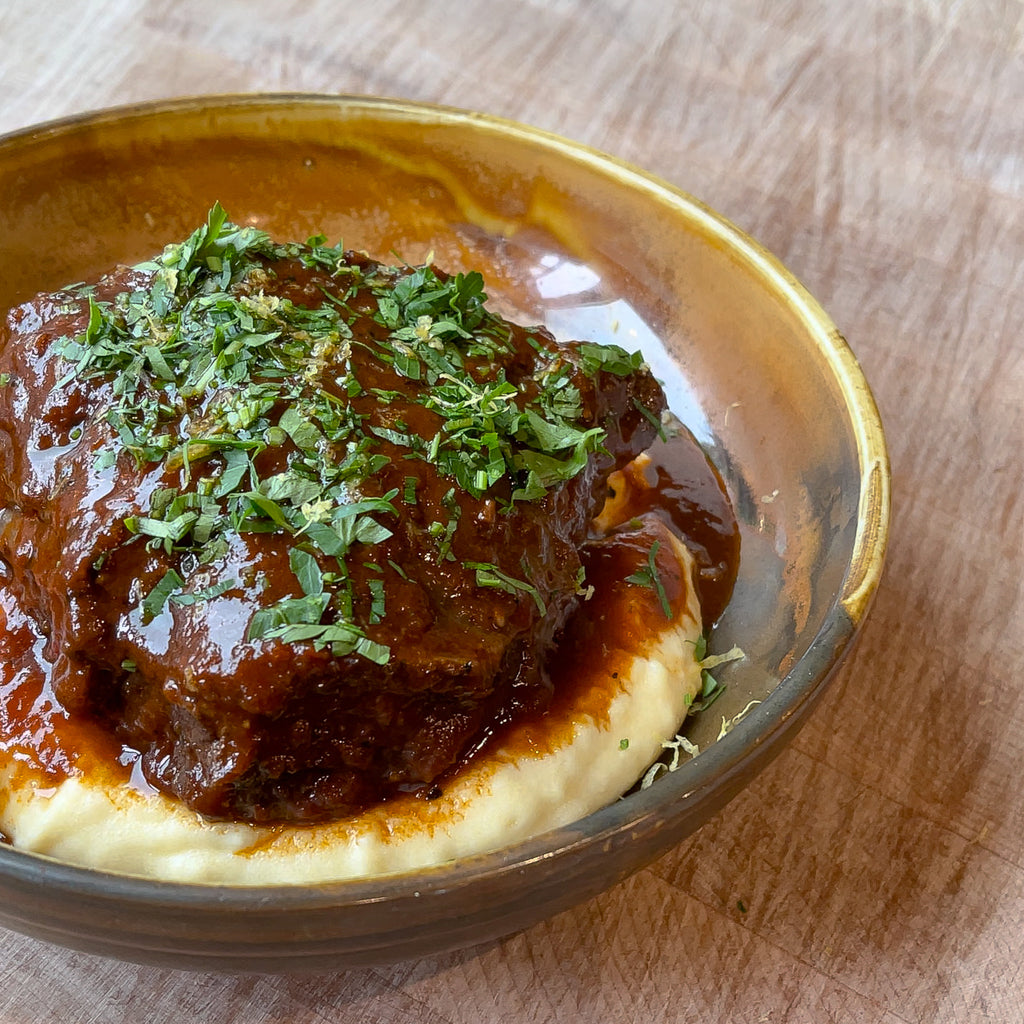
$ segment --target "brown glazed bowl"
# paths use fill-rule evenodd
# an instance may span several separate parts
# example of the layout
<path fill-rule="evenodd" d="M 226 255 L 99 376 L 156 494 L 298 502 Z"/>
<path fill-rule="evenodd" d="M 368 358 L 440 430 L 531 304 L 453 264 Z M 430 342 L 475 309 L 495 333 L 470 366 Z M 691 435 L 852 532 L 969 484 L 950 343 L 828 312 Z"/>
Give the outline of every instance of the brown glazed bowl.
<path fill-rule="evenodd" d="M 422 261 L 431 251 L 441 267 L 483 270 L 495 302 L 566 335 L 642 348 L 666 385 L 673 408 L 706 446 L 733 496 L 742 531 L 741 569 L 732 604 L 712 635 L 712 650 L 741 646 L 747 658 L 719 670 L 727 692 L 692 728 L 702 753 L 649 787 L 568 826 L 511 847 L 420 872 L 313 886 L 236 887 L 170 884 L 73 867 L 3 846 L 0 850 L 0 923 L 40 938 L 100 954 L 173 967 L 206 970 L 326 970 L 398 960 L 480 943 L 516 931 L 600 893 L 663 854 L 719 810 L 774 757 L 802 724 L 850 647 L 872 601 L 882 568 L 889 518 L 889 469 L 883 432 L 869 388 L 842 336 L 816 302 L 769 253 L 698 201 L 628 165 L 541 131 L 478 114 L 387 100 L 330 96 L 278 95 L 187 99 L 93 113 L 21 131 L 0 139 L 0 307 L 151 255 L 201 222 L 216 199 L 236 222 L 260 225 L 282 241 L 320 232 L 379 257 Z M 718 726 L 759 700 L 720 740 Z"/>

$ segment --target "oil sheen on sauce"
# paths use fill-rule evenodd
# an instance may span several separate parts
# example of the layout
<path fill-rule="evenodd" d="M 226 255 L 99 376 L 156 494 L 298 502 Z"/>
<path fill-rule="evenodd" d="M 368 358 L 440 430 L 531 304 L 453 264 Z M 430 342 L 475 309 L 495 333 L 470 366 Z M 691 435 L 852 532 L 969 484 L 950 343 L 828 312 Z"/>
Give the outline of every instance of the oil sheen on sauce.
<path fill-rule="evenodd" d="M 640 650 L 650 623 L 663 613 L 659 599 L 651 589 L 632 586 L 624 597 L 624 578 L 644 566 L 659 528 L 652 517 L 681 537 L 695 558 L 695 583 L 707 630 L 727 605 L 739 565 L 739 530 L 721 478 L 697 442 L 684 429 L 661 441 L 609 480 L 609 504 L 595 523 L 595 539 L 586 549 L 587 581 L 594 593 L 570 620 L 548 664 L 553 693 L 548 709 L 540 711 L 525 704 L 515 709 L 513 718 L 490 723 L 466 757 L 475 756 L 499 741 L 507 746 L 514 728 L 521 749 L 537 754 L 565 743 L 569 726 L 558 712 L 571 704 L 599 722 L 619 689 L 616 681 L 628 666 L 628 653 Z M 0 762 L 29 777 L 36 788 L 45 788 L 80 770 L 113 782 L 129 782 L 136 752 L 118 746 L 109 734 L 86 719 L 68 714 L 53 695 L 40 632 L 19 607 L 0 572 Z M 670 553 L 662 550 L 656 563 L 666 597 L 673 609 L 685 598 L 686 586 Z M 444 786 L 445 778 L 419 795 L 429 798 Z"/>

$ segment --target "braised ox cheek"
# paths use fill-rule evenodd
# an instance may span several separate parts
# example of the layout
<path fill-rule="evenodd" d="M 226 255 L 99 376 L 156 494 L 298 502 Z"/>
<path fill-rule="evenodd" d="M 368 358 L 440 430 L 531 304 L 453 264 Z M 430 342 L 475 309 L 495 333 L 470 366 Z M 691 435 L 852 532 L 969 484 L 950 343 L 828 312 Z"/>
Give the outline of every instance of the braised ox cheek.
<path fill-rule="evenodd" d="M 0 339 L 0 549 L 10 591 L 44 636 L 53 693 L 68 715 L 91 718 L 134 758 L 148 783 L 211 818 L 261 822 L 325 820 L 347 814 L 401 791 L 430 789 L 495 726 L 544 709 L 552 698 L 549 658 L 586 588 L 581 552 L 610 477 L 651 444 L 666 400 L 641 360 L 613 347 L 557 343 L 544 329 L 518 327 L 487 312 L 478 276 L 381 264 L 322 244 L 275 246 L 264 234 L 212 219 L 209 225 L 150 264 L 114 270 L 94 286 L 39 297 L 11 311 Z"/>

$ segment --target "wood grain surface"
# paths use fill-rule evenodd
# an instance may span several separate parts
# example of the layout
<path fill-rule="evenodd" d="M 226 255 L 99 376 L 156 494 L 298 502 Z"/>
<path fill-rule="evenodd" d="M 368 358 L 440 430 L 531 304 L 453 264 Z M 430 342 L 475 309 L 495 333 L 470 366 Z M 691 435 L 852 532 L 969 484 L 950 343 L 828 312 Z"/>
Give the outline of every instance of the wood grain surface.
<path fill-rule="evenodd" d="M 5 933 L 0 954 L 0 1022 L 424 1022 L 428 1024 L 579 1021 L 868 1022 L 1020 1022 L 1024 1017 L 1024 299 L 1024 6 L 1017 0 L 728 0 L 704 3 L 655 0 L 376 0 L 372 3 L 227 0 L 0 1 L 0 132 L 87 109 L 157 97 L 228 91 L 303 90 L 385 94 L 479 109 L 548 128 L 635 162 L 702 198 L 774 250 L 821 301 L 848 337 L 874 387 L 889 438 L 894 472 L 894 525 L 887 573 L 859 648 L 792 747 L 702 831 L 650 868 L 597 899 L 514 938 L 480 949 L 384 968 L 305 978 L 193 975 L 99 960 Z"/>

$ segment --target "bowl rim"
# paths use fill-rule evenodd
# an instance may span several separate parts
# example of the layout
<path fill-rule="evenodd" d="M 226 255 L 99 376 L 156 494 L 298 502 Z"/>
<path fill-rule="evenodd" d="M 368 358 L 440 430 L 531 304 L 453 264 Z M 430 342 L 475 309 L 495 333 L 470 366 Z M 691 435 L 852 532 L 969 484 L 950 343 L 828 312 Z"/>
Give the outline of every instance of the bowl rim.
<path fill-rule="evenodd" d="M 428 124 L 459 125 L 518 139 L 610 177 L 694 222 L 699 229 L 745 261 L 772 291 L 784 298 L 818 346 L 845 402 L 856 445 L 861 481 L 856 535 L 847 574 L 811 645 L 779 680 L 769 695 L 728 733 L 652 787 L 603 808 L 577 822 L 501 849 L 425 869 L 312 884 L 235 885 L 164 881 L 80 866 L 0 844 L 0 874 L 20 883 L 45 882 L 51 891 L 165 908 L 288 913 L 383 903 L 400 898 L 437 896 L 481 879 L 519 873 L 536 861 L 559 859 L 641 827 L 647 820 L 665 818 L 665 807 L 696 800 L 724 775 L 736 775 L 776 733 L 787 729 L 812 703 L 837 666 L 873 602 L 883 568 L 889 535 L 891 471 L 883 427 L 874 396 L 852 349 L 821 305 L 776 257 L 735 224 L 686 191 L 628 161 L 550 131 L 500 116 L 434 103 L 359 94 L 273 91 L 196 94 L 106 107 L 68 115 L 0 134 L 0 151 L 32 146 L 50 138 L 131 120 L 217 110 L 230 114 L 249 108 L 319 107 Z"/>

